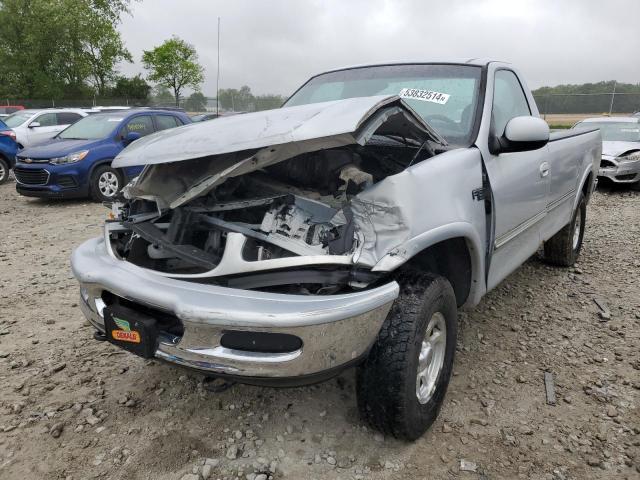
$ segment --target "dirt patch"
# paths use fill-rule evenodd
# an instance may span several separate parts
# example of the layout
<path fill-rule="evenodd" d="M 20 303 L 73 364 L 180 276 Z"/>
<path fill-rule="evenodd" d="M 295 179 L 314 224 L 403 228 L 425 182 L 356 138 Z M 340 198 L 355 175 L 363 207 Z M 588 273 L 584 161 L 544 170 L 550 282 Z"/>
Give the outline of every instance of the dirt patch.
<path fill-rule="evenodd" d="M 579 265 L 572 269 L 551 268 L 533 257 L 473 310 L 460 313 L 460 335 L 454 375 L 440 419 L 424 437 L 411 445 L 384 437 L 361 424 L 356 408 L 352 370 L 333 380 L 306 388 L 278 389 L 238 386 L 218 395 L 203 390 L 201 377 L 155 361 L 146 361 L 94 340 L 78 308 L 78 287 L 69 270 L 69 257 L 74 246 L 99 233 L 106 211 L 101 205 L 85 201 L 44 201 L 19 197 L 12 183 L 0 187 L 0 479 L 165 479 L 198 478 L 211 472 L 211 478 L 263 480 L 267 478 L 377 479 L 524 478 L 543 479 L 640 478 L 640 194 L 619 190 L 598 192 L 589 208 L 585 242 Z M 545 370 L 553 374 L 558 404 L 547 405 L 543 378 Z M 594 301 L 597 296 L 611 310 L 608 320 Z"/>

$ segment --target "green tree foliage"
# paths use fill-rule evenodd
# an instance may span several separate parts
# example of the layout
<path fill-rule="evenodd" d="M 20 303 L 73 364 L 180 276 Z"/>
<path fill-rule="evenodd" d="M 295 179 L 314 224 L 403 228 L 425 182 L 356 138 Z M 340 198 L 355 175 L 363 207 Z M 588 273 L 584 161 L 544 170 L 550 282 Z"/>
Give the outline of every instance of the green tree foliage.
<path fill-rule="evenodd" d="M 148 103 L 148 98 L 152 87 L 139 75 L 129 78 L 122 76 L 117 78 L 115 85 L 111 92 L 111 96 L 118 98 L 126 98 L 132 100 L 134 104 L 145 105 Z M 170 92 L 166 91 L 170 99 L 171 97 Z"/>
<path fill-rule="evenodd" d="M 161 106 L 170 105 L 174 103 L 174 97 L 167 87 L 160 85 L 154 86 L 152 100 L 154 104 Z"/>
<path fill-rule="evenodd" d="M 108 83 L 114 79 L 115 66 L 118 62 L 132 58 L 124 46 L 116 29 L 121 14 L 127 12 L 130 0 L 1 0 L 0 5 L 0 66 L 0 93 L 4 96 L 28 98 L 58 98 L 82 95 L 93 96 L 89 85 L 93 85 L 97 94 L 104 94 Z"/>
<path fill-rule="evenodd" d="M 90 81 L 94 86 L 98 95 L 105 95 L 107 90 L 108 85 L 114 81 L 116 77 L 116 67 L 119 62 L 124 61 L 132 62 L 132 57 L 125 47 L 118 32 L 106 23 L 101 25 L 98 25 L 87 38 L 86 47 L 86 57 L 90 74 Z"/>
<path fill-rule="evenodd" d="M 200 92 L 194 92 L 189 96 L 184 104 L 185 110 L 192 112 L 201 112 L 206 110 L 207 98 Z"/>
<path fill-rule="evenodd" d="M 144 67 L 150 71 L 148 79 L 172 90 L 175 98 L 175 104 L 179 106 L 180 94 L 184 87 L 198 88 L 204 79 L 204 69 L 198 62 L 198 56 L 194 46 L 175 36 L 152 50 L 144 51 L 142 59 Z"/>
<path fill-rule="evenodd" d="M 245 85 L 239 89 L 221 89 L 219 92 L 219 100 L 220 106 L 223 110 L 242 111 L 257 111 L 278 108 L 284 103 L 285 99 L 283 96 L 270 94 L 266 95 L 253 95 L 249 87 Z"/>
<path fill-rule="evenodd" d="M 612 80 L 594 83 L 578 84 L 568 84 L 551 87 L 541 87 L 532 92 L 536 100 L 537 106 L 542 113 L 596 113 L 609 112 L 610 105 L 613 113 L 629 113 L 640 110 L 640 84 L 619 83 Z M 614 90 L 614 84 L 616 94 L 612 105 L 611 105 L 612 95 L 611 94 Z"/>

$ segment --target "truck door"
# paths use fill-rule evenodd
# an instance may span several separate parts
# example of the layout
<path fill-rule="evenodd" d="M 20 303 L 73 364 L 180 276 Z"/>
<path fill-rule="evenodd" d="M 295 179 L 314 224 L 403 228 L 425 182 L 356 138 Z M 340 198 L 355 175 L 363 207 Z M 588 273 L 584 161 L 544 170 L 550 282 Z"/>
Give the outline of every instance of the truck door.
<path fill-rule="evenodd" d="M 520 265 L 537 250 L 541 242 L 541 222 L 545 217 L 550 185 L 549 179 L 548 146 L 531 151 L 493 154 L 489 152 L 483 152 L 486 170 L 492 193 L 493 217 L 493 237 L 489 246 L 489 267 L 487 279 L 487 290 L 491 289 Z M 500 68 L 495 71 L 493 82 L 493 99 L 491 111 L 491 124 L 490 135 L 503 136 L 507 122 L 515 117 L 532 115 L 532 110 L 517 75 L 510 69 Z"/>

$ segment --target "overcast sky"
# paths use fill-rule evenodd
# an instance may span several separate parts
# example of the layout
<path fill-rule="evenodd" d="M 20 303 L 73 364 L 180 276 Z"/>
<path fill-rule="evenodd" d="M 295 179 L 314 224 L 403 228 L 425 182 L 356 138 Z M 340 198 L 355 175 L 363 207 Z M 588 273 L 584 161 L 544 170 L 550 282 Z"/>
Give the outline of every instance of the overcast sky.
<path fill-rule="evenodd" d="M 640 0 L 308 0 L 143 0 L 133 5 L 131 17 L 126 15 L 120 28 L 125 42 L 136 63 L 121 66 L 120 70 L 127 75 L 143 72 L 140 59 L 143 50 L 153 48 L 174 34 L 196 46 L 206 77 L 202 90 L 208 96 L 215 96 L 216 72 L 216 18 L 221 16 L 221 70 L 220 89 L 249 85 L 254 93 L 272 93 L 289 94 L 312 74 L 336 67 L 365 63 L 402 60 L 433 60 L 484 57 L 509 61 L 521 68 L 532 88 L 547 85 L 615 80 L 640 84 Z"/>

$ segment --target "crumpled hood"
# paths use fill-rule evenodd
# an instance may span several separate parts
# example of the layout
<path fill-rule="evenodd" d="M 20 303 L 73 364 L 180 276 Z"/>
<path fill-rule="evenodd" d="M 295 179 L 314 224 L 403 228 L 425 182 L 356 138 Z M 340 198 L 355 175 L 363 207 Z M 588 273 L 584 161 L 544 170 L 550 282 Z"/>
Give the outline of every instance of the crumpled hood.
<path fill-rule="evenodd" d="M 55 138 L 44 143 L 31 147 L 27 148 L 20 152 L 19 157 L 23 158 L 46 159 L 65 156 L 76 152 L 89 149 L 98 143 L 100 143 L 104 140 L 82 140 L 60 139 Z"/>
<path fill-rule="evenodd" d="M 602 154 L 613 157 L 617 157 L 629 151 L 640 150 L 640 142 L 616 141 L 603 141 L 602 150 Z"/>
<path fill-rule="evenodd" d="M 140 165 L 147 166 L 136 183 L 125 188 L 125 196 L 143 198 L 156 201 L 161 208 L 175 208 L 198 196 L 206 193 L 227 178 L 242 175 L 305 153 L 353 144 L 364 145 L 374 134 L 395 135 L 419 143 L 429 140 L 446 146 L 446 141 L 403 101 L 397 95 L 361 97 L 278 109 L 219 118 L 214 121 L 198 123 L 160 132 L 140 139 L 121 152 L 112 164 L 118 168 Z"/>

